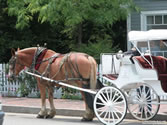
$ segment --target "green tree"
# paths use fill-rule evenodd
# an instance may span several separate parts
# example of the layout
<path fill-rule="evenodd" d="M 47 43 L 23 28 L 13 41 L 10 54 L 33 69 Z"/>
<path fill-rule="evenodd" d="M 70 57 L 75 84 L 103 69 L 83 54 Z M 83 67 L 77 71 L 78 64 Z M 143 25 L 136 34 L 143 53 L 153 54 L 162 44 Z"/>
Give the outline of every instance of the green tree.
<path fill-rule="evenodd" d="M 66 33 L 68 38 L 72 39 L 73 43 L 79 45 L 83 43 L 85 39 L 84 38 L 83 32 L 85 32 L 86 27 L 84 26 L 92 24 L 94 28 L 95 27 L 101 27 L 105 30 L 104 26 L 106 27 L 110 27 L 116 22 L 126 18 L 128 13 L 133 9 L 137 9 L 132 2 L 134 0 L 26 0 L 22 1 L 18 0 L 8 0 L 9 14 L 9 15 L 13 16 L 13 15 L 17 17 L 16 28 L 23 29 L 24 27 L 28 27 L 30 26 L 30 22 L 34 19 L 34 15 L 37 15 L 38 19 L 38 21 L 42 23 L 47 22 L 48 22 L 54 26 L 60 25 L 64 24 L 64 28 L 60 31 L 63 33 Z M 91 38 L 92 40 L 92 35 L 87 38 L 87 43 Z"/>
<path fill-rule="evenodd" d="M 11 48 L 13 48 L 17 49 L 18 47 L 22 49 L 23 48 L 31 47 L 33 46 L 37 46 L 37 44 L 42 45 L 47 42 L 47 47 L 56 51 L 64 53 L 68 52 L 69 50 L 68 44 L 65 33 L 62 33 L 60 32 L 63 27 L 62 25 L 55 25 L 56 28 L 53 27 L 47 22 L 42 23 L 42 24 L 38 22 L 37 18 L 37 14 L 33 16 L 34 20 L 29 22 L 29 27 L 24 27 L 24 29 L 16 29 L 16 27 L 15 25 L 17 20 L 16 16 L 8 16 L 8 9 L 7 0 L 0 0 L 0 58 L 0 63 L 8 62 L 10 57 L 11 57 L 10 50 L 11 52 Z"/>

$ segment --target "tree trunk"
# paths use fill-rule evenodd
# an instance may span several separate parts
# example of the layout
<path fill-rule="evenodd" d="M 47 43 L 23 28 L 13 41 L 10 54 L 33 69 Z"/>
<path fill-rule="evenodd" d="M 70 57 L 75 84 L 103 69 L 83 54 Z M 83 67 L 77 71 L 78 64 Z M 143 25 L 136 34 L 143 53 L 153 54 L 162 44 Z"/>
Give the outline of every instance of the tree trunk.
<path fill-rule="evenodd" d="M 80 23 L 78 27 L 78 46 L 79 48 L 82 43 L 82 32 L 83 34 L 82 29 L 82 23 Z"/>

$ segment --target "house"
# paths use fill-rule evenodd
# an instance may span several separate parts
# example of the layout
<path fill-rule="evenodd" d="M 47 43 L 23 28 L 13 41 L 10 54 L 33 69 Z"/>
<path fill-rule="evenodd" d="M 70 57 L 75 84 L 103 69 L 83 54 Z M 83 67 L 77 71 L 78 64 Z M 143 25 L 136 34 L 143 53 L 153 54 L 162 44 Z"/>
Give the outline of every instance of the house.
<path fill-rule="evenodd" d="M 127 30 L 128 32 L 134 30 L 144 31 L 152 29 L 167 29 L 167 0 L 134 0 L 134 3 L 140 8 L 140 12 L 132 12 L 129 16 L 127 20 Z M 127 47 L 129 50 L 131 47 L 131 46 L 130 42 L 128 42 Z"/>

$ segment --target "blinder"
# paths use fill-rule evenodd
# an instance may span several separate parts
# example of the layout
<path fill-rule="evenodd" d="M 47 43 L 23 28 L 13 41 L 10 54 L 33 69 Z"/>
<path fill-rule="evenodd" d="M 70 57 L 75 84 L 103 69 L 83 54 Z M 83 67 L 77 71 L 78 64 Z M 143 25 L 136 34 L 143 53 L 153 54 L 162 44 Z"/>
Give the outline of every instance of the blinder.
<path fill-rule="evenodd" d="M 12 73 L 10 76 L 10 78 L 14 79 L 16 77 L 15 72 L 15 67 L 17 58 L 18 57 L 14 56 L 9 60 L 9 73 L 13 72 Z"/>
<path fill-rule="evenodd" d="M 15 79 L 16 77 L 16 71 L 15 73 L 16 69 L 16 64 L 18 64 L 22 66 L 25 66 L 23 64 L 19 63 L 19 61 L 17 59 L 17 54 L 13 56 L 12 57 L 9 61 L 9 68 L 10 72 L 9 70 L 10 76 L 9 74 L 10 79 Z M 11 74 L 11 72 L 12 72 L 12 73 Z"/>

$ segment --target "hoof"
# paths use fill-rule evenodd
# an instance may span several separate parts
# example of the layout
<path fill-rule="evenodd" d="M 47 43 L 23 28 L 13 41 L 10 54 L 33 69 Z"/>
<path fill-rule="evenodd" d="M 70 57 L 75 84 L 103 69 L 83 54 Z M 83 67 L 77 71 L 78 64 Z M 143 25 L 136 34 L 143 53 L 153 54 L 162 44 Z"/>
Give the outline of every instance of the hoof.
<path fill-rule="evenodd" d="M 48 115 L 46 117 L 47 119 L 51 119 L 55 116 Z"/>
<path fill-rule="evenodd" d="M 41 115 L 38 114 L 36 118 L 45 119 L 46 117 L 47 116 Z"/>
<path fill-rule="evenodd" d="M 81 120 L 83 122 L 90 122 L 94 119 L 88 119 L 83 117 Z"/>

